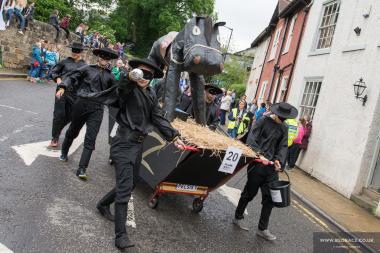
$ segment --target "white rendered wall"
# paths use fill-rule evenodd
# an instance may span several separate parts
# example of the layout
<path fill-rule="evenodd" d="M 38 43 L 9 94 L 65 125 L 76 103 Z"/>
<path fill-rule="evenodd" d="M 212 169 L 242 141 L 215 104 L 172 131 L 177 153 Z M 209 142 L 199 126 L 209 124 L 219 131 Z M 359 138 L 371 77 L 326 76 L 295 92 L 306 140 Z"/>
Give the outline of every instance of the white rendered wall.
<path fill-rule="evenodd" d="M 380 0 L 349 0 L 341 1 L 341 7 L 333 42 L 330 53 L 322 55 L 310 55 L 315 38 L 324 0 L 315 0 L 310 11 L 292 82 L 292 86 L 288 101 L 296 106 L 300 105 L 306 78 L 322 77 L 322 86 L 313 123 L 313 129 L 308 150 L 305 154 L 300 156 L 298 163 L 299 167 L 347 197 L 365 186 L 377 136 L 380 130 L 380 112 L 375 109 L 379 107 L 378 103 L 380 88 L 380 46 Z M 353 83 L 361 77 L 366 81 L 368 101 L 364 108 L 359 101 L 354 98 Z M 361 36 L 357 36 L 352 29 L 358 26 L 362 28 Z M 369 18 L 365 19 L 362 15 L 371 9 Z"/>
<path fill-rule="evenodd" d="M 264 40 L 257 46 L 254 60 L 252 65 L 251 70 L 247 84 L 246 93 L 248 102 L 251 102 L 255 95 L 257 89 L 258 83 L 260 77 L 264 62 L 267 48 L 268 46 L 269 40 L 269 36 Z"/>

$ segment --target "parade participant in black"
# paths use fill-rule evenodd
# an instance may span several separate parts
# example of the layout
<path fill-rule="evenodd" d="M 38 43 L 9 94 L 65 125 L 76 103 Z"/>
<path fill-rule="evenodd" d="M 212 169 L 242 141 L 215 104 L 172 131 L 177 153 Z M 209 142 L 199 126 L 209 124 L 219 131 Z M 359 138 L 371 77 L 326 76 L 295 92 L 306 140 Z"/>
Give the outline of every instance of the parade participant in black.
<path fill-rule="evenodd" d="M 50 144 L 47 148 L 58 148 L 59 137 L 62 130 L 71 120 L 72 112 L 74 103 L 76 99 L 76 91 L 69 89 L 65 93 L 60 99 L 56 98 L 55 99 L 52 130 L 52 139 Z M 63 79 L 73 71 L 87 64 L 85 62 L 81 57 L 81 54 L 84 49 L 81 43 L 74 42 L 69 46 L 72 51 L 72 55 L 63 60 L 59 62 L 53 67 L 51 72 L 53 80 L 57 83 L 57 90 Z"/>
<path fill-rule="evenodd" d="M 277 104 L 272 105 L 270 109 L 273 114 L 268 117 L 264 117 L 254 124 L 248 136 L 247 144 L 260 155 L 260 159 L 267 161 L 274 161 L 273 165 L 254 164 L 248 167 L 248 180 L 241 195 L 238 205 L 235 212 L 235 218 L 233 222 L 242 229 L 248 230 L 246 226 L 243 224 L 244 212 L 249 202 L 253 200 L 260 187 L 262 195 L 262 207 L 257 234 L 258 235 L 268 240 L 275 240 L 276 238 L 268 229 L 268 225 L 270 216 L 273 206 L 268 183 L 278 180 L 278 172 L 284 167 L 288 148 L 288 130 L 283 120 L 297 117 L 298 112 L 296 108 L 287 103 L 282 102 Z"/>
<path fill-rule="evenodd" d="M 143 141 L 153 125 L 164 136 L 167 141 L 173 141 L 176 148 L 183 148 L 184 143 L 180 140 L 178 131 L 172 127 L 167 119 L 165 119 L 157 98 L 154 92 L 149 86 L 149 81 L 153 78 L 160 78 L 163 74 L 161 70 L 153 62 L 147 60 L 131 60 L 129 63 L 133 70 L 128 74 L 122 74 L 118 90 L 118 103 L 119 110 L 116 117 L 116 120 L 119 126 L 116 135 L 112 140 L 111 149 L 111 157 L 114 163 L 116 172 L 116 187 L 109 192 L 98 202 L 97 207 L 100 213 L 109 220 L 113 220 L 110 210 L 110 204 L 115 202 L 115 246 L 122 249 L 134 246 L 129 240 L 126 229 L 126 220 L 128 203 L 132 192 L 134 188 L 136 179 L 139 174 L 139 170 L 142 158 Z M 144 76 L 138 79 L 134 74 L 140 72 Z"/>
<path fill-rule="evenodd" d="M 61 82 L 60 87 L 56 95 L 59 99 L 65 91 L 71 87 L 78 90 L 77 92 L 78 98 L 75 104 L 71 123 L 69 128 L 66 133 L 61 152 L 60 160 L 67 161 L 69 149 L 74 139 L 78 136 L 80 131 L 84 124 L 86 124 L 86 133 L 84 141 L 84 146 L 76 175 L 81 179 L 86 180 L 87 178 L 86 171 L 93 151 L 95 147 L 96 138 L 100 128 L 103 117 L 104 106 L 94 98 L 93 94 L 99 93 L 110 88 L 112 86 L 116 86 L 117 83 L 109 68 L 110 64 L 110 60 L 118 58 L 118 54 L 109 48 L 93 49 L 93 55 L 99 56 L 98 63 L 94 65 L 87 65 L 74 71 Z M 88 99 L 91 96 L 92 100 Z"/>
<path fill-rule="evenodd" d="M 206 124 L 211 130 L 215 131 L 217 127 L 218 123 L 218 118 L 217 114 L 218 106 L 216 103 L 215 99 L 217 95 L 223 93 L 223 91 L 217 86 L 213 84 L 207 84 L 203 87 L 205 87 L 205 92 L 204 97 L 205 95 L 206 113 Z M 192 100 L 191 103 L 186 111 L 186 112 L 190 114 L 194 117 L 193 102 L 192 104 Z"/>

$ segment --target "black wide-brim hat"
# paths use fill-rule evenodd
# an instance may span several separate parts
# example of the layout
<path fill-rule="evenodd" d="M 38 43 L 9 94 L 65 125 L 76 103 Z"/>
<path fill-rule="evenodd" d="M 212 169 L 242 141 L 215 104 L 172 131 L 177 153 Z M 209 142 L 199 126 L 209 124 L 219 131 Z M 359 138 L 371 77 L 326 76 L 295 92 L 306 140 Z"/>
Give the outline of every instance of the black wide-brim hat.
<path fill-rule="evenodd" d="M 297 117 L 298 115 L 298 110 L 293 106 L 288 103 L 284 102 L 280 102 L 280 103 L 273 104 L 270 108 L 270 111 L 276 115 L 282 118 L 289 119 L 293 119 Z"/>
<path fill-rule="evenodd" d="M 154 78 L 162 78 L 164 75 L 163 71 L 152 61 L 148 59 L 131 59 L 133 60 L 129 60 L 128 63 L 132 68 L 136 68 L 141 65 L 145 65 L 154 70 Z"/>
<path fill-rule="evenodd" d="M 223 90 L 219 88 L 219 87 L 214 84 L 205 84 L 204 89 L 208 91 L 209 93 L 213 95 L 217 95 L 223 93 Z"/>
<path fill-rule="evenodd" d="M 66 47 L 69 47 L 67 48 L 77 49 L 82 51 L 86 49 L 87 48 L 83 47 L 82 43 L 74 42 L 70 45 Z"/>
<path fill-rule="evenodd" d="M 105 60 L 119 59 L 118 53 L 113 50 L 109 48 L 102 48 L 100 49 L 94 49 L 93 52 L 94 55 L 99 57 Z"/>

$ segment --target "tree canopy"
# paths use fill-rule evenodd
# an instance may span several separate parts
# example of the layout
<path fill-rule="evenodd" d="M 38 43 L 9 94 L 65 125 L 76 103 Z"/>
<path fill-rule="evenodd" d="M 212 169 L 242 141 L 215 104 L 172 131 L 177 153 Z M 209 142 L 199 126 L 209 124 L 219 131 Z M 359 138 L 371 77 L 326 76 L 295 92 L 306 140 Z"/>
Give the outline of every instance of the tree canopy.
<path fill-rule="evenodd" d="M 119 0 L 116 10 L 110 16 L 110 25 L 116 32 L 114 37 L 123 42 L 132 42 L 136 44 L 135 51 L 137 55 L 144 56 L 148 53 L 153 42 L 160 37 L 171 31 L 177 31 L 181 30 L 187 21 L 193 14 L 202 15 L 213 15 L 214 9 L 214 0 Z"/>

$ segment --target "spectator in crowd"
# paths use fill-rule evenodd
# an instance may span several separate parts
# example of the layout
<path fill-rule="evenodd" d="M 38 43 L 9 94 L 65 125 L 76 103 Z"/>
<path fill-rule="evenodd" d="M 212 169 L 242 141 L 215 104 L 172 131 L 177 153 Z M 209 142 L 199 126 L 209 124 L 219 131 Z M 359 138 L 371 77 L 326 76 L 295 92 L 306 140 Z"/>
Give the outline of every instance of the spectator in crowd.
<path fill-rule="evenodd" d="M 266 103 L 265 112 L 264 111 L 263 116 L 269 116 L 271 114 L 271 110 L 270 109 L 272 105 L 272 102 L 271 104 L 268 100 Z"/>
<path fill-rule="evenodd" d="M 118 82 L 120 79 L 120 75 L 122 67 L 124 67 L 124 64 L 122 60 L 120 59 L 118 60 L 117 60 L 116 64 L 117 65 L 112 68 L 112 73 L 115 77 L 115 78 Z"/>
<path fill-rule="evenodd" d="M 9 26 L 11 20 L 13 16 L 14 13 L 18 19 L 19 25 L 18 33 L 23 34 L 24 34 L 23 32 L 25 25 L 25 20 L 23 15 L 22 14 L 23 9 L 26 7 L 26 0 L 17 0 L 14 2 L 13 9 L 11 5 L 7 12 L 8 20 L 6 26 Z"/>
<path fill-rule="evenodd" d="M 236 138 L 239 135 L 243 134 L 247 128 L 249 123 L 249 117 L 248 119 L 246 108 L 245 110 L 246 105 L 244 101 L 240 101 L 237 108 L 233 108 L 229 114 L 228 119 L 229 119 L 228 128 L 228 133 L 232 138 Z"/>
<path fill-rule="evenodd" d="M 66 35 L 66 38 L 65 43 L 68 44 L 69 42 L 70 31 L 69 30 L 69 26 L 71 18 L 71 15 L 67 14 L 62 20 L 60 23 L 60 28 L 61 28 L 65 31 Z"/>
<path fill-rule="evenodd" d="M 254 98 L 251 103 L 248 104 L 247 109 L 248 111 L 254 115 L 255 115 L 256 111 L 257 111 L 258 107 L 257 99 Z"/>
<path fill-rule="evenodd" d="M 5 23 L 6 23 L 5 25 L 6 27 L 9 26 L 9 22 L 10 18 L 8 14 L 10 12 L 7 12 L 11 9 L 13 10 L 16 3 L 16 0 L 5 0 L 4 4 L 3 9 L 5 16 Z"/>
<path fill-rule="evenodd" d="M 82 23 L 80 24 L 79 24 L 75 30 L 75 35 L 76 33 L 79 37 L 80 35 L 82 45 L 84 42 L 84 24 Z"/>
<path fill-rule="evenodd" d="M 29 3 L 27 8 L 24 8 L 23 14 L 25 21 L 25 25 L 24 30 L 27 30 L 28 26 L 30 21 L 33 21 L 34 18 L 33 17 L 35 8 L 35 4 L 36 3 L 32 2 L 30 3 Z"/>
<path fill-rule="evenodd" d="M 54 10 L 50 16 L 49 19 L 49 24 L 53 26 L 56 30 L 57 31 L 56 36 L 55 42 L 58 42 L 60 32 L 59 21 L 59 14 L 58 10 Z"/>
<path fill-rule="evenodd" d="M 99 40 L 100 36 L 99 32 L 94 32 L 93 36 L 92 37 L 92 47 L 95 48 L 100 48 L 100 44 Z"/>
<path fill-rule="evenodd" d="M 32 59 L 31 66 L 30 70 L 28 74 L 28 80 L 35 83 L 35 82 L 39 81 L 39 77 L 43 62 L 41 55 L 41 44 L 42 43 L 38 42 L 33 45 L 32 52 Z"/>
<path fill-rule="evenodd" d="M 226 96 L 223 96 L 221 100 L 220 111 L 221 111 L 220 116 L 220 125 L 224 126 L 226 122 L 226 112 L 227 114 L 230 110 L 231 105 L 232 101 L 232 97 L 231 96 L 232 92 L 229 90 L 228 90 L 225 95 Z"/>
<path fill-rule="evenodd" d="M 261 118 L 266 110 L 266 105 L 265 103 L 261 103 L 260 107 L 257 111 L 255 115 L 256 123 Z"/>
<path fill-rule="evenodd" d="M 54 45 L 50 44 L 52 45 L 49 45 L 46 52 L 45 53 L 45 67 L 47 72 L 46 77 L 46 78 L 48 81 L 52 79 L 51 74 L 51 69 L 56 65 L 58 61 L 56 51 Z"/>
<path fill-rule="evenodd" d="M 244 94 L 240 97 L 239 101 L 244 101 L 247 105 L 246 100 L 247 96 Z"/>
<path fill-rule="evenodd" d="M 0 31 L 4 31 L 6 29 L 4 20 L 3 15 L 3 11 L 6 0 L 0 0 Z"/>
<path fill-rule="evenodd" d="M 231 110 L 235 105 L 236 94 L 235 90 L 232 90 L 231 96 L 232 100 L 231 105 Z"/>
<path fill-rule="evenodd" d="M 191 91 L 190 86 L 187 86 L 186 90 L 181 94 L 180 98 L 180 102 L 178 106 L 179 109 L 186 112 L 187 110 L 188 112 L 189 107 L 191 104 L 192 100 L 191 95 Z"/>
<path fill-rule="evenodd" d="M 288 165 L 287 169 L 288 171 L 292 171 L 294 169 L 296 161 L 297 161 L 301 148 L 302 140 L 304 136 L 305 135 L 307 122 L 305 118 L 303 116 L 300 120 L 298 130 L 297 136 L 293 141 L 292 145 L 289 147 L 288 154 Z"/>

